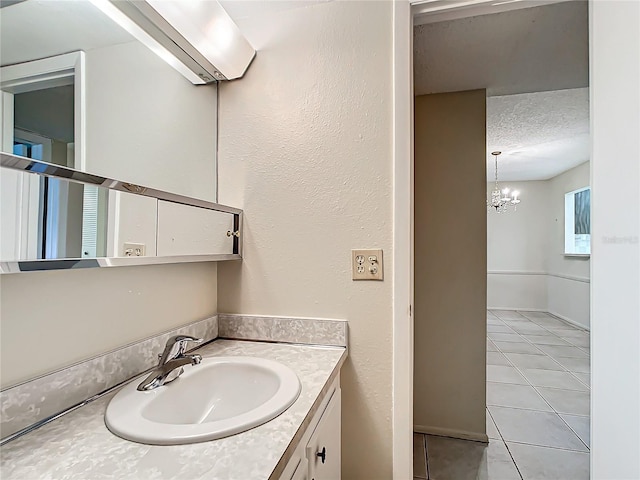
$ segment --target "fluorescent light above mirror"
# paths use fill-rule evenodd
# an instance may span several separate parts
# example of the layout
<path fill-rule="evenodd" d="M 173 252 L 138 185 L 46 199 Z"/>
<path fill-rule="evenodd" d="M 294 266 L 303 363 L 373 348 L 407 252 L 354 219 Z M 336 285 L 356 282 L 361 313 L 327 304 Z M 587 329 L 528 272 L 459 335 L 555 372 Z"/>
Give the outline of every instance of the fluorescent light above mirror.
<path fill-rule="evenodd" d="M 97 7 L 128 32 L 139 40 L 194 84 L 204 84 L 222 80 L 232 80 L 243 76 L 255 55 L 255 51 L 220 4 L 214 0 L 191 0 L 187 2 L 172 0 L 89 0 Z"/>

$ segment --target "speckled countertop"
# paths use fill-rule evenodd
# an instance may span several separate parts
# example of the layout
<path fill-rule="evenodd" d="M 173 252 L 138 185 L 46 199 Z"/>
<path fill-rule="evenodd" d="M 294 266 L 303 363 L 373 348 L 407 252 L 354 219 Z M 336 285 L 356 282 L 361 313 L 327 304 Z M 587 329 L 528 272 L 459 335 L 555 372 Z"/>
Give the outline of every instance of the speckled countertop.
<path fill-rule="evenodd" d="M 276 360 L 292 368 L 300 379 L 302 385 L 301 394 L 294 404 L 281 415 L 263 425 L 242 433 L 225 438 L 203 443 L 172 446 L 152 446 L 124 440 L 109 432 L 104 423 L 104 412 L 115 391 L 3 446 L 0 450 L 0 476 L 3 480 L 14 479 L 100 479 L 104 478 L 149 479 L 163 479 L 252 480 L 267 479 L 284 466 L 293 448 L 288 448 L 294 438 L 299 438 L 318 406 L 325 390 L 337 375 L 346 355 L 346 349 L 341 347 L 317 347 L 230 340 L 217 340 L 197 351 L 204 357 L 225 355 L 254 356 Z"/>

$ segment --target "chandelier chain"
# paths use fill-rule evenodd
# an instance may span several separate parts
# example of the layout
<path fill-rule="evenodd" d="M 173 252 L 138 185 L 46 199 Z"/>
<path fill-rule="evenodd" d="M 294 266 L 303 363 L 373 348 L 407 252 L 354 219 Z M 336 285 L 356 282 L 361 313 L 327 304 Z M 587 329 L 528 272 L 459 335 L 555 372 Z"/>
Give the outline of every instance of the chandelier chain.
<path fill-rule="evenodd" d="M 495 187 L 486 203 L 488 211 L 494 211 L 497 213 L 504 213 L 508 211 L 509 207 L 513 207 L 514 212 L 517 210 L 517 205 L 521 202 L 518 198 L 520 192 L 516 191 L 511 192 L 511 196 L 509 196 L 510 189 L 506 188 L 501 191 L 499 186 L 498 175 L 498 157 L 501 153 L 499 150 L 491 153 L 493 154 L 495 161 Z"/>

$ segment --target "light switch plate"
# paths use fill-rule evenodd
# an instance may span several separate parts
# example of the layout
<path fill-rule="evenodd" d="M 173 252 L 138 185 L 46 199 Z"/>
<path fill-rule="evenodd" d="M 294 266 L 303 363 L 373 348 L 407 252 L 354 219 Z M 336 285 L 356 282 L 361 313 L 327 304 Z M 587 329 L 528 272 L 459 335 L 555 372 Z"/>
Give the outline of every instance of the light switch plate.
<path fill-rule="evenodd" d="M 383 280 L 383 253 L 382 249 L 361 249 L 359 250 L 352 250 L 352 280 Z"/>

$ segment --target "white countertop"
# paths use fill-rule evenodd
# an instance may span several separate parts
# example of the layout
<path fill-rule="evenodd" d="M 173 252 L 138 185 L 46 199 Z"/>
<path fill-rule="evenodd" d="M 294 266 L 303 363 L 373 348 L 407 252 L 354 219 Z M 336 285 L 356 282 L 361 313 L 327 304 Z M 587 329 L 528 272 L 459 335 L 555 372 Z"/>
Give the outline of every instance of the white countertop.
<path fill-rule="evenodd" d="M 276 468 L 280 470 L 288 458 L 282 458 L 294 437 L 299 437 L 319 405 L 324 391 L 337 375 L 346 355 L 346 349 L 341 347 L 319 347 L 230 340 L 217 340 L 197 351 L 204 357 L 225 355 L 234 356 L 254 356 L 276 360 L 290 367 L 298 376 L 302 385 L 300 396 L 292 406 L 279 416 L 267 423 L 245 432 L 221 439 L 195 444 L 171 446 L 152 446 L 124 440 L 111 433 L 104 424 L 104 414 L 107 404 L 116 392 L 111 393 L 3 446 L 0 450 L 0 476 L 3 480 L 14 479 L 101 479 L 106 478 L 157 479 L 268 480 Z"/>

